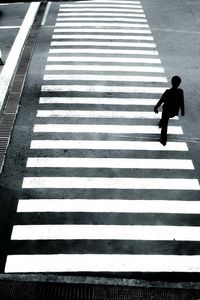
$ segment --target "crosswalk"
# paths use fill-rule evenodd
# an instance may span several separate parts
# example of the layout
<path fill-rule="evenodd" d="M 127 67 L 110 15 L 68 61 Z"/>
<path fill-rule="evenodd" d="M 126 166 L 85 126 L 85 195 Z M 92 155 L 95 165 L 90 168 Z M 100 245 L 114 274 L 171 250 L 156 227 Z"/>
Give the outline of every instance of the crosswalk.
<path fill-rule="evenodd" d="M 26 172 L 22 184 L 22 196 L 17 206 L 18 221 L 13 227 L 10 250 L 5 267 L 5 273 L 59 272 L 200 272 L 200 255 L 199 251 L 200 235 L 199 218 L 200 210 L 199 193 L 200 187 L 181 126 L 178 123 L 178 116 L 172 119 L 168 128 L 169 141 L 164 148 L 159 142 L 160 130 L 157 125 L 161 115 L 153 113 L 153 107 L 169 84 L 142 6 L 142 1 L 98 0 L 73 2 L 61 2 L 50 46 L 41 89 L 41 96 L 38 100 L 39 108 L 37 112 L 26 167 Z"/>

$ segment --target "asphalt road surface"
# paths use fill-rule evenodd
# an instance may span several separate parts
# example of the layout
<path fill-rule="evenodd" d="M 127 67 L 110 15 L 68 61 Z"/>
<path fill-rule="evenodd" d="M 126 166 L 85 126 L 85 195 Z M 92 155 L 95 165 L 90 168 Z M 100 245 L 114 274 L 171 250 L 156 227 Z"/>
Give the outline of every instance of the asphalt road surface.
<path fill-rule="evenodd" d="M 132 1 L 95 0 L 55 3 L 50 4 L 41 28 L 29 70 L 4 168 L 0 178 L 1 190 L 1 243 L 2 247 L 1 272 L 10 273 L 46 273 L 89 274 L 138 278 L 148 275 L 158 279 L 164 275 L 169 280 L 175 275 L 180 281 L 198 277 L 200 270 L 200 194 L 199 177 L 200 173 L 199 152 L 199 77 L 200 26 L 198 13 L 199 1 L 159 1 L 154 0 Z M 186 113 L 184 117 L 171 119 L 169 123 L 168 142 L 165 147 L 160 144 L 158 122 L 161 115 L 153 113 L 153 107 L 166 88 L 170 87 L 170 80 L 173 75 L 179 75 L 182 79 L 181 86 L 184 90 Z"/>

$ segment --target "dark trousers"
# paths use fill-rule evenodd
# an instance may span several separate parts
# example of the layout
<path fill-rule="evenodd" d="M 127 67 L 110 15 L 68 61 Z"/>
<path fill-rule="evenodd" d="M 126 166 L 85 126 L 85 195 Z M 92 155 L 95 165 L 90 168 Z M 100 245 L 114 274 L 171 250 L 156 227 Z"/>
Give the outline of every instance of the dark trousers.
<path fill-rule="evenodd" d="M 164 112 L 163 111 L 161 119 L 159 123 L 159 128 L 160 126 L 161 130 L 160 142 L 165 145 L 167 142 L 167 133 L 169 118 L 170 118 L 169 114 L 168 114 Z"/>

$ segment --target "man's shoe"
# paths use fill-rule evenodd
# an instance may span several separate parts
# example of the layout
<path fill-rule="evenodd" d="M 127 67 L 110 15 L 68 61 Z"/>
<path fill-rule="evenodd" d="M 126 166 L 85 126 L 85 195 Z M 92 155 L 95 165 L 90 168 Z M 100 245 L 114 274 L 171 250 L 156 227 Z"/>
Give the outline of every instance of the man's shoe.
<path fill-rule="evenodd" d="M 166 142 L 161 140 L 160 139 L 160 143 L 164 146 L 166 145 Z"/>

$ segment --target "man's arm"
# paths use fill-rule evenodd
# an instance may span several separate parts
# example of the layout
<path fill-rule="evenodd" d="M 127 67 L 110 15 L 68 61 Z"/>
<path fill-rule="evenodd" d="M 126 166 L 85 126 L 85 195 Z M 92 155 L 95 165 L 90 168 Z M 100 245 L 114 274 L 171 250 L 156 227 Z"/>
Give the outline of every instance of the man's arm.
<path fill-rule="evenodd" d="M 158 108 L 161 106 L 165 99 L 167 93 L 167 89 L 163 94 L 160 99 L 154 107 L 154 112 L 157 113 L 158 113 Z"/>

